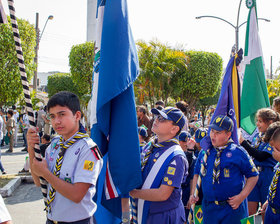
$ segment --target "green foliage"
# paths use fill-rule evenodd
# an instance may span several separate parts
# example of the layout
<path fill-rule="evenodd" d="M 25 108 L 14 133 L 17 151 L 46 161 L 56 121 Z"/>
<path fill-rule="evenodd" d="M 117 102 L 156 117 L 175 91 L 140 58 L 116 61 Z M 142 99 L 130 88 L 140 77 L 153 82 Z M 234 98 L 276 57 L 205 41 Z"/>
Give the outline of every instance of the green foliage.
<path fill-rule="evenodd" d="M 69 57 L 69 62 L 72 79 L 78 90 L 79 94 L 81 96 L 85 94 L 91 94 L 92 86 L 92 75 L 93 71 L 94 53 L 94 43 L 92 42 L 87 42 L 85 43 L 73 46 L 70 52 Z"/>
<path fill-rule="evenodd" d="M 140 68 L 140 74 L 134 85 L 137 104 L 142 104 L 149 101 L 149 104 L 153 106 L 155 100 L 164 100 L 167 106 L 169 100 L 185 100 L 189 105 L 191 109 L 200 98 L 211 97 L 215 95 L 218 89 L 222 74 L 222 58 L 218 55 L 219 54 L 199 51 L 189 51 L 185 53 L 182 50 L 174 49 L 164 44 L 154 41 L 147 43 L 143 41 L 137 42 Z"/>
<path fill-rule="evenodd" d="M 197 109 L 201 110 L 202 114 L 202 122 L 204 125 L 204 123 L 206 116 L 207 111 L 209 110 L 211 106 L 216 105 L 218 102 L 221 90 L 221 85 L 218 89 L 218 90 L 214 96 L 207 97 L 200 99 L 199 100 L 196 106 Z"/>
<path fill-rule="evenodd" d="M 162 99 L 167 103 L 168 98 L 172 97 L 173 93 L 177 87 L 174 83 L 176 83 L 177 77 L 181 73 L 186 72 L 186 64 L 187 58 L 185 54 L 181 51 L 176 50 L 172 49 L 166 45 L 160 43 L 156 41 L 150 41 L 148 44 L 143 41 L 139 41 L 137 44 L 138 48 L 138 52 L 139 60 L 141 71 L 140 75 L 138 79 L 135 83 L 135 91 L 138 104 L 142 104 L 146 101 L 149 101 L 150 105 L 154 105 L 154 100 Z"/>
<path fill-rule="evenodd" d="M 60 91 L 69 91 L 74 93 L 78 95 L 79 96 L 78 90 L 77 89 L 74 83 L 70 74 L 66 73 L 57 73 L 48 77 L 48 82 L 47 86 L 48 90 L 48 94 L 49 98 L 53 96 L 55 94 Z"/>
<path fill-rule="evenodd" d="M 222 59 L 218 54 L 214 53 L 205 52 L 199 51 L 188 51 L 186 53 L 189 58 L 188 68 L 186 73 L 182 80 L 183 84 L 182 89 L 182 97 L 184 96 L 188 103 L 192 105 L 201 98 L 210 97 L 215 95 L 218 89 L 222 74 L 222 63 L 223 63 Z"/>
<path fill-rule="evenodd" d="M 269 79 L 267 81 L 267 87 L 268 93 L 270 104 L 271 106 L 273 102 L 273 99 L 277 97 L 278 96 L 280 96 L 280 81 L 279 76 L 278 78 L 273 80 Z"/>
<path fill-rule="evenodd" d="M 9 106 L 15 104 L 23 91 L 19 69 L 12 29 L 10 22 L 10 18 L 8 18 L 9 24 L 0 24 L 0 84 L 0 106 L 4 105 Z M 28 81 L 30 81 L 33 75 L 35 69 L 35 65 L 33 60 L 35 55 L 34 49 L 36 44 L 36 33 L 33 25 L 31 25 L 27 20 L 17 19 L 19 31 L 23 53 L 26 73 Z"/>

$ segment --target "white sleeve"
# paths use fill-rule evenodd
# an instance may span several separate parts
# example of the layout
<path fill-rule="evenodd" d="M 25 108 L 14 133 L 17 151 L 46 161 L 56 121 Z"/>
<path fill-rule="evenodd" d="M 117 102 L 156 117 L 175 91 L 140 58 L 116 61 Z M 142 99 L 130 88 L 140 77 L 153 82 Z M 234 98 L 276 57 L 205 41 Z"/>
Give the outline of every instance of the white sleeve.
<path fill-rule="evenodd" d="M 2 196 L 0 194 L 0 223 L 5 222 L 11 220 L 11 217 L 4 203 Z"/>

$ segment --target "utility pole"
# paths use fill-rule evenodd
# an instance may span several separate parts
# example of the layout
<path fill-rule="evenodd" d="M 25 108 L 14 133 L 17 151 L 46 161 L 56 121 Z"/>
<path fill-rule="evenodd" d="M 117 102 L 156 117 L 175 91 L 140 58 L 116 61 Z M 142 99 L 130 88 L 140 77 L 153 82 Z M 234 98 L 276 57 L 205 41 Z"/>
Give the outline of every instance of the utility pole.
<path fill-rule="evenodd" d="M 36 34 L 36 38 L 35 55 L 34 62 L 36 67 L 35 68 L 33 80 L 33 90 L 37 91 L 37 79 L 38 63 L 38 57 L 39 41 L 39 13 L 36 13 L 36 21 L 35 26 Z"/>

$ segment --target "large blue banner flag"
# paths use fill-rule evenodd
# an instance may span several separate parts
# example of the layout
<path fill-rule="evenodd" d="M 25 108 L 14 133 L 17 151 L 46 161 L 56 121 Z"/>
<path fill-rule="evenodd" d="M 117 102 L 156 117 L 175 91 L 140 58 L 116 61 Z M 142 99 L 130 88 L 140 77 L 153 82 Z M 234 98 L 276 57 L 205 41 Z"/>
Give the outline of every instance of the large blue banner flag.
<path fill-rule="evenodd" d="M 128 21 L 128 16 L 126 0 L 99 0 L 97 10 L 97 34 L 95 46 L 95 55 L 92 98 L 90 104 L 92 129 L 91 130 L 91 137 L 96 142 L 105 158 L 103 168 L 98 181 L 96 202 L 100 202 L 114 214 L 120 216 L 121 208 L 120 201 L 114 199 L 140 186 L 142 182 L 141 176 L 140 155 L 136 113 L 133 84 L 137 77 L 139 72 L 139 66 L 136 48 Z M 98 223 L 113 223 L 113 221 L 105 221 L 107 215 L 102 211 L 100 214 L 101 205 L 99 205 L 96 214 Z"/>
<path fill-rule="evenodd" d="M 215 117 L 219 115 L 227 115 L 233 120 L 234 124 L 234 128 L 232 133 L 232 137 L 233 141 L 237 144 L 239 144 L 238 139 L 238 135 L 237 131 L 239 127 L 240 102 L 240 85 L 238 73 L 237 68 L 242 59 L 243 51 L 241 48 L 238 53 L 234 56 L 231 57 L 227 65 L 222 85 L 220 96 L 217 105 L 216 109 L 212 118 L 211 123 Z"/>

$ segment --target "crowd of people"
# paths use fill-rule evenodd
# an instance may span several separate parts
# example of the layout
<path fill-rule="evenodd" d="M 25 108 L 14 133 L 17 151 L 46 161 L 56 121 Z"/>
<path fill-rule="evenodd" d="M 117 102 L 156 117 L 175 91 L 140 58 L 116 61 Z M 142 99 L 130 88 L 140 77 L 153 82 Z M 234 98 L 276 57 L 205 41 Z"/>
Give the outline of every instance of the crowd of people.
<path fill-rule="evenodd" d="M 122 195 L 122 223 L 159 223 L 174 224 L 187 223 L 187 219 L 194 204 L 200 205 L 203 213 L 203 224 L 238 224 L 242 218 L 261 213 L 265 224 L 280 223 L 280 202 L 279 181 L 280 169 L 279 165 L 280 157 L 280 98 L 275 98 L 272 108 L 262 108 L 256 112 L 256 124 L 258 132 L 249 140 L 240 135 L 239 144 L 231 139 L 234 123 L 231 118 L 225 115 L 219 115 L 212 117 L 215 109 L 210 110 L 204 125 L 199 111 L 189 114 L 188 106 L 183 100 L 167 108 L 162 101 L 158 101 L 153 109 L 148 110 L 147 106 L 141 105 L 137 106 L 138 128 L 142 177 L 143 181 L 142 186 Z M 78 96 L 69 92 L 60 92 L 50 98 L 45 111 L 40 109 L 37 114 L 37 129 L 29 128 L 26 132 L 26 144 L 29 153 L 31 172 L 36 185 L 40 186 L 39 177 L 43 177 L 47 182 L 47 224 L 60 223 L 80 223 L 84 224 L 95 223 L 94 216 L 97 207 L 92 199 L 95 193 L 96 182 L 102 167 L 102 156 L 97 146 L 89 136 L 80 121 L 82 117 Z M 1 116 L 13 147 L 16 123 L 13 110 L 7 110 L 7 117 Z M 49 119 L 49 124 L 58 135 L 52 139 L 45 131 L 45 119 Z M 36 143 L 41 143 L 41 154 L 45 159 L 39 161 L 35 159 L 34 148 Z M 19 121 L 26 119 L 22 115 Z"/>

